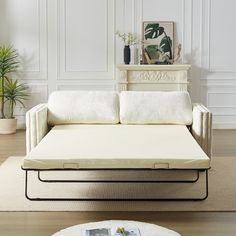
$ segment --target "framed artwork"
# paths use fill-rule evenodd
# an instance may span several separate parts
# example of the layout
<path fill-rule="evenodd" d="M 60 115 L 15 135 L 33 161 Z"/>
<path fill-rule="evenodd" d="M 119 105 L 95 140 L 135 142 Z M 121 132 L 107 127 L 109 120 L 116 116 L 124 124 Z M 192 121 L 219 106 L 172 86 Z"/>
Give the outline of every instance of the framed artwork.
<path fill-rule="evenodd" d="M 173 51 L 174 29 L 174 22 L 164 21 L 144 21 L 143 24 L 142 37 L 143 41 L 143 63 L 146 64 L 171 64 L 171 63 L 173 59 Z"/>

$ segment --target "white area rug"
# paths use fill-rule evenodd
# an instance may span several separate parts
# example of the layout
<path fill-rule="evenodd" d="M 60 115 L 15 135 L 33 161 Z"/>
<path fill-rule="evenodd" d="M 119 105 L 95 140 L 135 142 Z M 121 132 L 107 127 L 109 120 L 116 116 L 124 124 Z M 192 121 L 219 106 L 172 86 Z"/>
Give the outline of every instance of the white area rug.
<path fill-rule="evenodd" d="M 90 201 L 86 202 L 80 201 L 73 202 L 69 201 L 57 202 L 47 201 L 39 202 L 35 202 L 27 200 L 24 195 L 24 181 L 25 173 L 21 169 L 22 157 L 9 157 L 0 167 L 0 211 L 236 211 L 236 158 L 231 157 L 223 158 L 215 157 L 212 161 L 212 167 L 209 173 L 209 196 L 207 200 L 203 201 L 181 202 L 172 201 L 170 202 L 161 202 L 149 201 L 137 202 L 133 201 L 129 202 L 125 201 L 112 202 L 102 202 Z M 52 195 L 56 193 L 57 197 L 61 194 L 66 197 L 82 195 L 85 196 L 120 196 L 135 196 L 138 190 L 142 197 L 149 194 L 154 195 L 160 193 L 166 194 L 165 190 L 161 191 L 159 187 L 155 188 L 146 184 L 142 184 L 135 188 L 133 185 L 122 185 L 118 186 L 111 183 L 108 188 L 104 185 L 100 185 L 96 187 L 92 184 L 87 185 L 87 187 L 83 184 L 78 185 L 68 184 L 60 184 L 53 187 L 51 184 L 45 186 L 41 183 L 38 183 L 37 179 L 32 176 L 30 178 L 31 191 L 30 193 L 33 197 L 39 194 L 45 196 Z M 182 191 L 179 185 L 174 185 L 171 191 L 178 194 Z M 188 191 L 192 192 L 196 195 L 196 191 L 189 186 Z"/>

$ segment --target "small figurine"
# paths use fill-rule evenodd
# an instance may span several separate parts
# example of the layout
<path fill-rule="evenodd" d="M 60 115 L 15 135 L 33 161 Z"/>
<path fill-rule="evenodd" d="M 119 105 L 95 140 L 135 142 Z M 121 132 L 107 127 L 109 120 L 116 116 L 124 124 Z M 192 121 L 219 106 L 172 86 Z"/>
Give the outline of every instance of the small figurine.
<path fill-rule="evenodd" d="M 178 44 L 177 51 L 176 55 L 173 60 L 173 63 L 177 62 L 180 58 L 181 48 L 182 50 L 182 45 L 180 44 Z"/>

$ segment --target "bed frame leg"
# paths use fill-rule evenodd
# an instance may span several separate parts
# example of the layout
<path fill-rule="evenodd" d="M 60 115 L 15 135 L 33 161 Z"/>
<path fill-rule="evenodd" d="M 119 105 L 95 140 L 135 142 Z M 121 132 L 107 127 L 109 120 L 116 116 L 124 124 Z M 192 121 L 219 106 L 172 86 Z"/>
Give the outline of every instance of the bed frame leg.
<path fill-rule="evenodd" d="M 209 193 L 209 189 L 207 188 L 209 188 L 208 177 L 208 170 L 205 170 L 205 179 L 206 183 L 205 181 L 206 191 L 205 189 L 206 193 L 205 197 L 200 200 L 203 200 L 207 199 Z"/>
<path fill-rule="evenodd" d="M 45 199 L 37 198 L 33 198 L 28 195 L 28 172 L 30 171 L 26 170 L 25 171 L 25 196 L 28 200 L 33 201 L 42 201 Z"/>
<path fill-rule="evenodd" d="M 32 200 L 31 199 L 28 195 L 28 172 L 29 171 L 25 170 L 25 196 L 28 200 Z"/>

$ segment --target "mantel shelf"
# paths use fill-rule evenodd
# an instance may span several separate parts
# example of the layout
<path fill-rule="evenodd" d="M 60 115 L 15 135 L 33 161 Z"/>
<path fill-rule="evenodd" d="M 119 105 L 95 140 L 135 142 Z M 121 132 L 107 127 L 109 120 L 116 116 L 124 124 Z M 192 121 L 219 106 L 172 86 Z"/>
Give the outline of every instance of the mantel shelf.
<path fill-rule="evenodd" d="M 182 64 L 164 65 L 145 65 L 147 64 L 143 65 L 136 65 L 132 64 L 128 65 L 122 64 L 121 65 L 117 65 L 117 68 L 123 70 L 154 70 L 173 71 L 186 70 L 190 69 L 191 65 L 189 64 Z"/>

